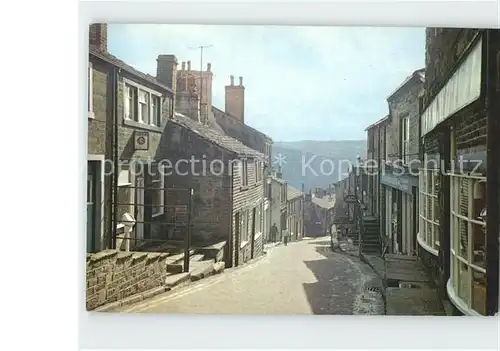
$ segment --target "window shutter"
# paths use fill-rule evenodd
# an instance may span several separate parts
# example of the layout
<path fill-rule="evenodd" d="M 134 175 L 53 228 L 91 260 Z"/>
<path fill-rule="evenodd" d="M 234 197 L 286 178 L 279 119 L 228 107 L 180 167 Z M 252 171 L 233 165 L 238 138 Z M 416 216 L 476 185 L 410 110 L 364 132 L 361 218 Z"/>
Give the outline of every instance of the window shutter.
<path fill-rule="evenodd" d="M 124 107 L 124 114 L 125 118 L 130 119 L 130 102 L 129 98 L 131 93 L 130 87 L 125 86 L 125 90 Z"/>

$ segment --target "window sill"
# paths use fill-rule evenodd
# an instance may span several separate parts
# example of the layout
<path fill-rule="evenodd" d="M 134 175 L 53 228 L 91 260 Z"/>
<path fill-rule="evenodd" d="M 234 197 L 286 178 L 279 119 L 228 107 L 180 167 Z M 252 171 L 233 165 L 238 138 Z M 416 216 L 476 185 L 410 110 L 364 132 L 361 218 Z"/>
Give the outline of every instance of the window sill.
<path fill-rule="evenodd" d="M 95 115 L 93 111 L 88 111 L 88 119 L 95 119 Z"/>
<path fill-rule="evenodd" d="M 446 286 L 447 294 L 453 304 L 458 309 L 465 315 L 470 316 L 482 316 L 481 314 L 470 308 L 467 305 L 456 293 L 452 285 L 451 278 L 447 282 Z"/>
<path fill-rule="evenodd" d="M 123 121 L 124 125 L 135 128 L 142 129 L 150 131 L 159 132 L 163 132 L 163 130 L 161 127 L 149 125 L 148 124 L 135 121 L 128 119 L 124 119 Z"/>
<path fill-rule="evenodd" d="M 247 185 L 243 186 L 240 186 L 240 191 L 245 191 L 249 189 L 249 186 Z"/>
<path fill-rule="evenodd" d="M 165 214 L 164 213 L 164 212 L 162 212 L 154 214 L 150 217 L 155 218 L 159 217 Z"/>
<path fill-rule="evenodd" d="M 245 247 L 249 242 L 250 241 L 245 241 L 241 243 L 240 248 L 241 249 Z"/>
<path fill-rule="evenodd" d="M 421 237 L 420 233 L 417 233 L 417 241 L 418 243 L 423 249 L 432 254 L 435 256 L 437 256 L 439 255 L 439 251 L 438 250 L 433 248 L 426 243 Z"/>

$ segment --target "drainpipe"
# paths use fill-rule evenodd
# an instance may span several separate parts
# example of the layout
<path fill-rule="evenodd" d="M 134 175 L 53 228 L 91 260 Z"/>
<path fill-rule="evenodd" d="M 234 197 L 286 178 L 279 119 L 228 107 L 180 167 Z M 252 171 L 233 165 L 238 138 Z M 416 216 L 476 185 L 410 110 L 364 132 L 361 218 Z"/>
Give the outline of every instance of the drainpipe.
<path fill-rule="evenodd" d="M 113 212 L 112 227 L 112 234 L 110 242 L 110 248 L 115 250 L 116 246 L 117 229 L 118 213 L 118 197 L 117 193 L 118 189 L 118 175 L 119 169 L 118 165 L 119 161 L 118 150 L 119 147 L 118 142 L 118 115 L 117 111 L 118 107 L 118 84 L 120 69 L 116 67 L 113 68 L 112 91 L 112 95 L 113 107 L 112 111 L 113 125 L 113 143 L 112 141 L 113 149 L 113 185 L 112 202 L 113 206 L 112 214 Z"/>

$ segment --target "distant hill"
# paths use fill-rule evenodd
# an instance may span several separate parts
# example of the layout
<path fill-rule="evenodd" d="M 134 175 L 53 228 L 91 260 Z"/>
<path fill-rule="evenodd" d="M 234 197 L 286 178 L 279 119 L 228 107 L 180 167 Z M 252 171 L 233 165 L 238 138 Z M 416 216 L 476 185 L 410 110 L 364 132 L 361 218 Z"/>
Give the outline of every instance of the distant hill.
<path fill-rule="evenodd" d="M 366 140 L 326 141 L 316 141 L 304 140 L 306 141 L 286 142 L 275 142 L 273 145 L 273 167 L 277 168 L 281 165 L 283 177 L 290 185 L 300 189 L 303 182 L 306 191 L 315 187 L 327 187 L 332 183 L 337 181 L 346 176 L 350 162 L 355 164 L 358 155 L 365 159 L 366 155 Z"/>

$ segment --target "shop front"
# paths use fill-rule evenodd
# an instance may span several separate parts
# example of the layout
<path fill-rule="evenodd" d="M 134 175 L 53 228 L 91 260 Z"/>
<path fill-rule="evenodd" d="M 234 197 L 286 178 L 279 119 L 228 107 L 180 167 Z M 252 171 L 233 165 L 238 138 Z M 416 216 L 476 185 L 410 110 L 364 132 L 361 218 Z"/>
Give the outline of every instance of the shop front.
<path fill-rule="evenodd" d="M 492 315 L 498 307 L 498 268 L 491 263 L 498 265 L 498 221 L 487 220 L 487 208 L 498 209 L 498 190 L 486 187 L 488 183 L 498 182 L 497 173 L 488 172 L 488 166 L 493 167 L 491 161 L 486 158 L 488 138 L 496 137 L 489 131 L 488 112 L 486 101 L 486 76 L 484 58 L 487 54 L 483 32 L 478 32 L 468 51 L 454 72 L 421 115 L 424 166 L 420 171 L 419 183 L 420 221 L 418 237 L 419 251 L 423 259 L 435 267 L 448 299 L 454 305 L 456 314 L 471 315 Z M 495 245 L 486 244 L 494 241 Z"/>
<path fill-rule="evenodd" d="M 407 255 L 411 255 L 414 251 L 416 235 L 414 223 L 415 218 L 414 207 L 414 192 L 418 187 L 418 178 L 409 174 L 406 170 L 400 174 L 391 168 L 387 168 L 381 178 L 381 183 L 385 189 L 385 229 L 387 251 L 391 253 L 399 253 Z"/>

